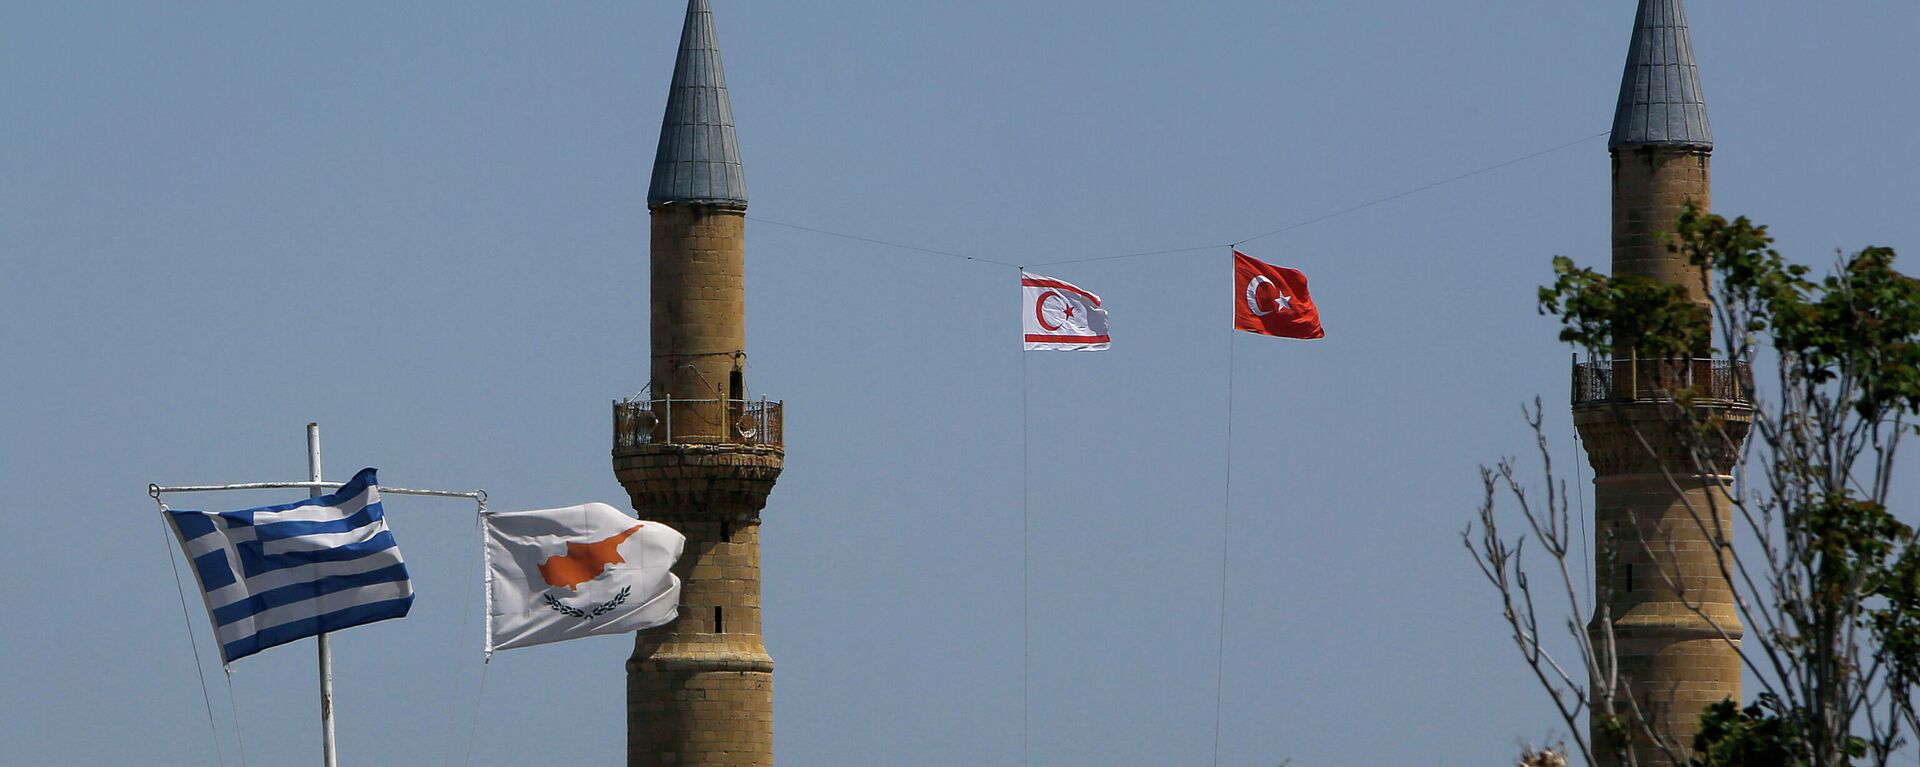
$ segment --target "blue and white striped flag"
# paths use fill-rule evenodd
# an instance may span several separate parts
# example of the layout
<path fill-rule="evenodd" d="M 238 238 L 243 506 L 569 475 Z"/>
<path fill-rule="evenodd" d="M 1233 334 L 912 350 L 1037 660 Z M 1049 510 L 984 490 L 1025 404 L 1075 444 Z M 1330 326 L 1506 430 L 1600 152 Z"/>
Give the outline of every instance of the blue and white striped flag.
<path fill-rule="evenodd" d="M 367 467 L 334 493 L 295 503 L 230 512 L 166 511 L 203 591 L 224 660 L 228 663 L 262 650 L 309 636 L 407 615 L 414 593 L 400 553 L 384 519 L 374 469 Z"/>

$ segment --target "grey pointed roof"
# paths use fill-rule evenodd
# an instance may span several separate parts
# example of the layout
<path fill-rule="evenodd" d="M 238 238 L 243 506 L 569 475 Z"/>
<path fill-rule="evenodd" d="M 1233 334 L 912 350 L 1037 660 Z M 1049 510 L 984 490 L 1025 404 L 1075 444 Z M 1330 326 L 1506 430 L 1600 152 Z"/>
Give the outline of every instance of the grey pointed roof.
<path fill-rule="evenodd" d="M 1682 0 L 1640 0 L 1609 146 L 1613 148 L 1653 145 L 1684 146 L 1712 149 L 1712 137 Z"/>
<path fill-rule="evenodd" d="M 748 203 L 730 103 L 709 0 L 690 0 L 659 140 L 648 198 L 649 207 L 670 203 L 698 203 L 744 208 Z"/>

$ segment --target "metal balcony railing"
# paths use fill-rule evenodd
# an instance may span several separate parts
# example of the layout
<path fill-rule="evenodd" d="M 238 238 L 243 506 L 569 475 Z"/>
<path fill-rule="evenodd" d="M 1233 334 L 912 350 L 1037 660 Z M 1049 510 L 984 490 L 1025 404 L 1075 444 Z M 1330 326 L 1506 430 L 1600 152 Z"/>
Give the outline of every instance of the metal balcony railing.
<path fill-rule="evenodd" d="M 643 397 L 613 401 L 614 449 L 632 448 L 648 444 L 738 444 L 783 446 L 783 402 L 766 400 L 647 398 Z"/>
<path fill-rule="evenodd" d="M 1704 358 L 1653 358 L 1601 359 L 1580 362 L 1576 356 L 1573 363 L 1571 400 L 1573 405 L 1612 402 L 1658 401 L 1675 399 L 1682 391 L 1689 392 L 1697 400 L 1712 402 L 1751 404 L 1752 379 L 1750 363 L 1745 361 Z"/>

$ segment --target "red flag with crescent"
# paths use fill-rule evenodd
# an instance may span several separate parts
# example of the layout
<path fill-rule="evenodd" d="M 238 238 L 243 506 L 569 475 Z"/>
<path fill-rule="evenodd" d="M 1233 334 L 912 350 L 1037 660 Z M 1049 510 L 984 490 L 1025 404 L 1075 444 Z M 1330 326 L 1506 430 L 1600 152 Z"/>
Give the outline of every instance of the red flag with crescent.
<path fill-rule="evenodd" d="M 1095 351 L 1108 349 L 1110 345 L 1106 312 L 1098 296 L 1063 280 L 1022 272 L 1022 310 L 1025 350 Z"/>
<path fill-rule="evenodd" d="M 1233 252 L 1235 277 L 1234 287 L 1235 329 L 1268 336 L 1299 339 L 1319 339 L 1325 334 L 1308 288 L 1307 277 L 1298 270 L 1272 265 L 1250 257 L 1237 251 Z"/>

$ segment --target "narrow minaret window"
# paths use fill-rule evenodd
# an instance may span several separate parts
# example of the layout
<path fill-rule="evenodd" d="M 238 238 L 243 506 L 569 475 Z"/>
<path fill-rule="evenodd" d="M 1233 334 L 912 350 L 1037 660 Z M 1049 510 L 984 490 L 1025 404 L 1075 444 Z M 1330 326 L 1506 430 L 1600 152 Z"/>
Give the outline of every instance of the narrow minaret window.
<path fill-rule="evenodd" d="M 727 396 L 729 400 L 727 411 L 736 435 L 742 437 L 749 437 L 752 433 L 752 427 L 747 423 L 743 375 L 741 370 L 736 367 L 729 373 L 729 387 Z"/>
<path fill-rule="evenodd" d="M 723 543 L 730 543 L 732 528 L 731 523 L 723 520 L 720 524 L 720 541 Z"/>
<path fill-rule="evenodd" d="M 714 606 L 713 627 L 715 633 L 726 633 L 722 606 Z"/>

